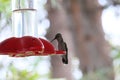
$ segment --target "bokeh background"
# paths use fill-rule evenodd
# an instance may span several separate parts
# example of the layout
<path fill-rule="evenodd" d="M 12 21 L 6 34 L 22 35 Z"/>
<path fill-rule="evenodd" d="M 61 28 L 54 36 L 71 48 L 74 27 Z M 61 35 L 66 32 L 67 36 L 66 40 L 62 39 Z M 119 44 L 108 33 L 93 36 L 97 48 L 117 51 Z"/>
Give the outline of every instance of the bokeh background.
<path fill-rule="evenodd" d="M 0 80 L 120 80 L 120 25 L 120 0 L 35 0 L 37 5 L 37 15 L 36 13 L 37 18 L 36 18 L 39 35 L 39 37 L 45 38 L 49 40 L 52 40 L 57 33 L 61 33 L 64 39 L 67 44 L 69 52 L 69 64 L 65 65 L 61 62 L 61 57 L 57 55 L 44 56 L 40 56 L 36 57 L 35 56 L 22 58 L 15 58 L 3 55 L 0 55 Z M 11 0 L 0 0 L 0 41 L 2 41 L 12 36 L 12 17 Z M 52 44 L 57 48 L 57 44 L 55 40 Z"/>

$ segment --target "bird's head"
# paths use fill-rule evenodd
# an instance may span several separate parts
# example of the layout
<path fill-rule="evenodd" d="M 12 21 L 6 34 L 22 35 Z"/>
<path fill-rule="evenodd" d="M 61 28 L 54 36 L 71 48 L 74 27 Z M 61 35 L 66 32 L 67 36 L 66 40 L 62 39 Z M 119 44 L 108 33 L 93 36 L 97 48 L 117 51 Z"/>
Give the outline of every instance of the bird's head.
<path fill-rule="evenodd" d="M 56 38 L 59 42 L 59 40 L 63 40 L 62 37 L 61 33 L 57 33 L 54 38 L 51 42 L 55 40 Z"/>

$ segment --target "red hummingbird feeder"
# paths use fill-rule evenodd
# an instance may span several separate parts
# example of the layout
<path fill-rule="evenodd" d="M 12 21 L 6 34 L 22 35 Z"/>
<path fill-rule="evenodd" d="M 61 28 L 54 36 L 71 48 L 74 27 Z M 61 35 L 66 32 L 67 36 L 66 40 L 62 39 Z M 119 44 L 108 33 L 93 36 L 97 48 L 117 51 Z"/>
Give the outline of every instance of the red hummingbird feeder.
<path fill-rule="evenodd" d="M 12 19 L 13 33 L 14 37 L 11 37 L 6 39 L 1 42 L 0 43 L 0 55 L 8 55 L 12 57 L 19 57 L 36 56 L 43 56 L 54 55 L 52 54 L 57 55 L 61 55 L 66 54 L 66 51 L 64 50 L 56 50 L 55 48 L 49 41 L 38 37 L 38 29 L 36 25 L 35 24 L 36 21 L 35 16 L 37 10 L 35 9 L 34 8 L 34 1 L 37 1 L 35 0 L 12 0 L 13 6 L 13 16 L 12 14 L 13 21 Z"/>
<path fill-rule="evenodd" d="M 58 51 L 56 50 L 55 49 L 53 45 L 48 41 L 41 38 L 38 38 L 30 36 L 24 36 L 19 38 L 13 37 L 9 38 L 5 40 L 0 43 L 0 53 L 3 55 L 8 55 L 12 57 L 19 57 L 34 56 L 43 56 L 55 54 L 65 54 L 65 51 L 59 50 Z"/>

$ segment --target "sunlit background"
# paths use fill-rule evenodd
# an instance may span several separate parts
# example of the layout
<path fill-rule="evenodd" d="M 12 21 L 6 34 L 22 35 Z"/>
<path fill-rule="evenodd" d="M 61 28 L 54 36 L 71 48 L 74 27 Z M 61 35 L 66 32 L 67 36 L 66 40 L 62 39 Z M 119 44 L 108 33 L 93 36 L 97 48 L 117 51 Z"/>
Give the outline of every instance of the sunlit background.
<path fill-rule="evenodd" d="M 51 80 L 49 79 L 50 75 L 50 57 L 48 56 L 42 57 L 35 57 L 17 58 L 13 58 L 6 56 L 0 55 L 0 80 L 7 80 L 7 77 L 9 80 L 13 78 L 13 77 L 17 77 L 15 79 L 19 78 L 18 77 L 18 76 L 25 77 L 23 76 L 27 77 L 26 80 L 30 75 L 33 78 L 38 78 L 39 76 L 39 80 Z M 120 58 L 116 58 L 116 55 L 120 54 L 118 52 L 117 54 L 119 47 L 120 49 L 120 6 L 117 7 L 111 6 L 104 10 L 101 18 L 103 27 L 104 30 L 106 35 L 105 38 L 109 41 L 111 45 L 116 46 L 118 46 L 118 49 L 113 49 L 115 50 L 111 51 L 111 57 L 113 57 L 114 61 L 113 63 L 115 68 L 116 74 L 116 80 L 120 80 Z M 37 7 L 37 14 L 35 15 L 39 16 L 36 18 L 38 22 L 37 23 L 39 35 L 39 37 L 44 37 L 46 34 L 46 32 L 50 25 L 49 19 L 47 18 L 47 14 L 48 14 L 44 7 L 44 4 L 46 4 L 47 0 L 36 0 L 39 5 Z M 7 38 L 12 36 L 11 28 L 10 25 L 8 25 L 0 31 L 0 41 L 1 41 Z M 75 65 L 74 63 L 75 68 L 73 72 L 74 77 L 75 75 L 76 80 L 81 78 L 82 77 L 82 73 L 77 69 L 79 62 L 77 60 L 73 60 L 77 63 Z M 101 5 L 105 5 L 106 3 L 106 1 L 104 0 L 99 0 L 99 1 Z M 6 20 L 3 17 L 3 20 L 1 20 L 0 25 L 2 25 L 4 24 Z M 24 76 L 27 74 L 29 74 L 29 76 Z M 80 73 L 79 74 L 79 75 L 76 74 Z M 33 80 L 32 78 L 31 80 Z"/>

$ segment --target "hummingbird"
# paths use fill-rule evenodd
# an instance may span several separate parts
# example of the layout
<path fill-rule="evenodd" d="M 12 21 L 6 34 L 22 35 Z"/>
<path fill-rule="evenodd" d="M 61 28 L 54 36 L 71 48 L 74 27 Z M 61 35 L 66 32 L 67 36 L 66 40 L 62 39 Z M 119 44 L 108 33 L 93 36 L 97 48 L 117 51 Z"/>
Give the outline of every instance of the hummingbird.
<path fill-rule="evenodd" d="M 59 41 L 58 42 L 58 48 L 59 50 L 63 50 L 66 51 L 66 54 L 62 55 L 62 61 L 64 64 L 68 64 L 68 50 L 66 42 L 64 42 L 64 41 L 61 34 L 59 33 L 58 32 L 55 36 L 55 37 L 51 42 L 55 40 Z"/>

